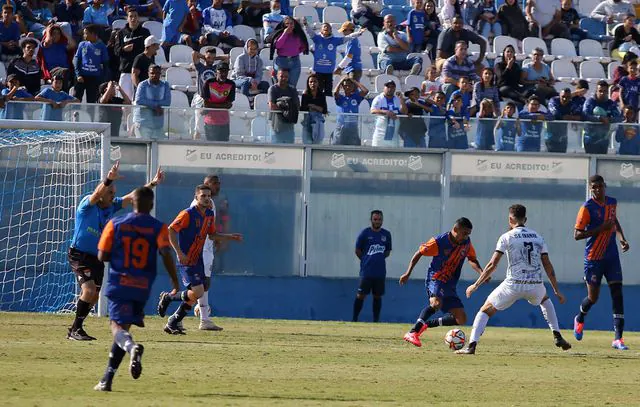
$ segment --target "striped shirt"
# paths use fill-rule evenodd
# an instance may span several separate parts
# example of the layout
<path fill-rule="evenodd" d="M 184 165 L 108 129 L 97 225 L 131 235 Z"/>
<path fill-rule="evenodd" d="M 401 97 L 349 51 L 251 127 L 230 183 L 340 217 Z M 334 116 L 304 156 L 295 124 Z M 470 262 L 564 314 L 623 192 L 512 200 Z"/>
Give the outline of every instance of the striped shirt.
<path fill-rule="evenodd" d="M 446 60 L 443 66 L 442 73 L 443 77 L 452 78 L 456 80 L 462 77 L 467 77 L 473 82 L 477 81 L 479 80 L 474 63 L 468 58 L 465 59 L 462 64 L 458 64 L 455 55 Z"/>
<path fill-rule="evenodd" d="M 478 107 L 483 99 L 488 99 L 492 100 L 496 112 L 499 108 L 500 104 L 500 100 L 499 93 L 497 87 L 493 86 L 483 88 L 481 85 L 481 82 L 476 82 L 474 86 L 473 93 L 473 101 Z"/>

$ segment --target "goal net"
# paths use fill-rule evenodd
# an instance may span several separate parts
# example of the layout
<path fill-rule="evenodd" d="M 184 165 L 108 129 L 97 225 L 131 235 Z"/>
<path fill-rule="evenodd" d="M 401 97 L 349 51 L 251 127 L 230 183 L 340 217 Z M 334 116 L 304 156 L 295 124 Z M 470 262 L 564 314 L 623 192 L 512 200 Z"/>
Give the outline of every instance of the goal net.
<path fill-rule="evenodd" d="M 75 210 L 81 198 L 93 190 L 102 177 L 102 160 L 105 144 L 109 143 L 107 133 L 108 125 L 88 123 L 9 121 L 0 121 L 0 311 L 62 312 L 73 310 L 77 291 L 76 280 L 68 265 L 67 253 L 74 228 Z"/>

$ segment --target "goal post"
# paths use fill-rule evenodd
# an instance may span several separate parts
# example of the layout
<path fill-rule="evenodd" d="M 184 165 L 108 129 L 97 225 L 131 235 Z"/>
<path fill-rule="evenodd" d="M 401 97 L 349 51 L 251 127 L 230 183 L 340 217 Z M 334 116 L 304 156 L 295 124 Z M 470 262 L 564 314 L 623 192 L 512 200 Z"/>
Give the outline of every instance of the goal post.
<path fill-rule="evenodd" d="M 76 279 L 68 266 L 67 253 L 74 230 L 76 208 L 81 198 L 92 192 L 108 171 L 110 163 L 110 123 L 57 122 L 53 121 L 0 120 L 0 311 L 57 312 L 70 312 L 74 310 L 78 289 Z"/>

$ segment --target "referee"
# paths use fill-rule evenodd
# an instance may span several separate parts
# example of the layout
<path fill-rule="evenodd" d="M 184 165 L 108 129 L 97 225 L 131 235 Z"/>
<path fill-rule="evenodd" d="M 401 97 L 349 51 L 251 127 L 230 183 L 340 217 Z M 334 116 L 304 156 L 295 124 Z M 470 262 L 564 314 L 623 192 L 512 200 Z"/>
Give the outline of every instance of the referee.
<path fill-rule="evenodd" d="M 104 265 L 98 258 L 98 243 L 102 232 L 107 223 L 120 209 L 127 207 L 133 203 L 134 190 L 123 197 L 115 197 L 116 190 L 114 182 L 119 178 L 119 162 L 116 162 L 109 171 L 105 180 L 98 185 L 91 195 L 85 196 L 80 202 L 76 211 L 74 233 L 68 253 L 69 262 L 81 288 L 81 293 L 77 301 L 75 318 L 68 332 L 67 339 L 81 341 L 96 340 L 82 329 L 84 320 L 98 300 L 104 273 Z M 164 179 L 164 174 L 159 168 L 154 179 L 145 186 L 152 188 L 159 184 Z"/>

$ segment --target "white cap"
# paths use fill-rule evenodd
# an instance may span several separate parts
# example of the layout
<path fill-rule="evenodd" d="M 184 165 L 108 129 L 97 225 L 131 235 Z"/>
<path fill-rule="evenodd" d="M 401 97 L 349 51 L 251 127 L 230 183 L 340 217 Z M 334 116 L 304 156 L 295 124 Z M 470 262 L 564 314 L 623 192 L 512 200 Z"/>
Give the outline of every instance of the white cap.
<path fill-rule="evenodd" d="M 160 43 L 160 42 L 154 35 L 150 35 L 145 39 L 144 44 L 145 48 L 155 44 L 159 45 Z"/>
<path fill-rule="evenodd" d="M 631 52 L 637 56 L 640 56 L 640 48 L 637 46 L 633 46 L 629 48 L 627 52 Z"/>

